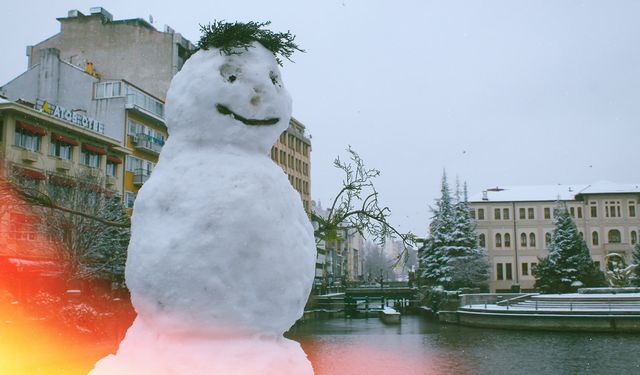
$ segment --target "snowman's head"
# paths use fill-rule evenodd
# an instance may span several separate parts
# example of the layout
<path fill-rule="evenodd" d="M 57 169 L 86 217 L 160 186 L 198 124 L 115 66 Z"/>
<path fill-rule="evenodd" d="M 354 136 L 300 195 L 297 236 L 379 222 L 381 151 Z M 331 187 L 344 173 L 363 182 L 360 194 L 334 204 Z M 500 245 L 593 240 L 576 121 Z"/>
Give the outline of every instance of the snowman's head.
<path fill-rule="evenodd" d="M 291 98 L 282 81 L 278 63 L 273 53 L 256 41 L 247 48 L 236 48 L 229 54 L 223 53 L 217 48 L 199 51 L 190 58 L 172 81 L 167 96 L 166 115 L 170 138 L 198 145 L 231 146 L 247 150 L 268 153 L 275 140 L 288 126 L 291 114 Z"/>

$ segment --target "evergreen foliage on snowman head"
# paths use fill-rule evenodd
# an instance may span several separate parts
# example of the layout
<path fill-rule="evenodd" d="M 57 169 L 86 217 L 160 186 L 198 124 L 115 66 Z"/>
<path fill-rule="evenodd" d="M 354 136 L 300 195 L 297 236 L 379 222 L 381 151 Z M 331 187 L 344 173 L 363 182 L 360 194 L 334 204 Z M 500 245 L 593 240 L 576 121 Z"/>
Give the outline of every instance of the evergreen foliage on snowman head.
<path fill-rule="evenodd" d="M 174 77 L 167 95 L 166 118 L 171 140 L 181 140 L 182 144 L 204 145 L 217 147 L 228 146 L 267 154 L 278 136 L 288 127 L 291 114 L 291 98 L 285 87 L 279 71 L 280 61 L 276 58 L 277 54 L 288 58 L 297 48 L 290 33 L 274 33 L 261 28 L 269 23 L 233 23 L 215 22 L 203 28 L 204 35 L 199 43 L 200 50 L 187 60 L 181 71 Z"/>
<path fill-rule="evenodd" d="M 295 36 L 288 31 L 285 33 L 276 33 L 262 28 L 271 24 L 271 21 L 263 22 L 255 22 L 251 21 L 247 23 L 218 21 L 215 21 L 211 24 L 199 27 L 203 34 L 198 43 L 198 48 L 206 50 L 212 48 L 217 48 L 223 53 L 227 55 L 236 54 L 240 53 L 239 49 L 247 50 L 251 46 L 253 42 L 258 42 L 263 46 L 274 54 L 279 65 L 282 66 L 282 61 L 276 56 L 281 55 L 291 62 L 290 56 L 296 51 L 305 52 L 294 42 Z"/>

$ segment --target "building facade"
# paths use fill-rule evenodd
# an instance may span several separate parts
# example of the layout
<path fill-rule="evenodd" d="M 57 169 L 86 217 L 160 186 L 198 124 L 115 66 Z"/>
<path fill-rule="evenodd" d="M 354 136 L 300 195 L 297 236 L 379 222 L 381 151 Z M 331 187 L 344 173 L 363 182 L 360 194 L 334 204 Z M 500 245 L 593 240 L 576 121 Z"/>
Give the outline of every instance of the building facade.
<path fill-rule="evenodd" d="M 60 32 L 33 46 L 27 47 L 28 65 L 30 69 L 41 62 L 40 52 L 53 47 L 60 51 L 60 59 L 83 70 L 87 69 L 106 80 L 112 79 L 125 80 L 143 88 L 154 97 L 164 99 L 172 78 L 180 69 L 196 46 L 166 25 L 163 31 L 159 31 L 150 23 L 140 18 L 121 20 L 114 20 L 112 14 L 102 7 L 90 8 L 90 13 L 85 15 L 78 10 L 70 10 L 67 16 L 56 19 L 60 22 Z"/>
<path fill-rule="evenodd" d="M 640 201 L 640 185 L 631 184 L 625 185 L 601 182 L 587 185 L 521 186 L 488 189 L 470 199 L 470 203 L 480 246 L 487 250 L 492 270 L 490 286 L 491 291 L 509 291 L 513 285 L 518 285 L 524 290 L 533 290 L 535 280 L 532 271 L 541 258 L 548 256 L 548 246 L 554 227 L 553 221 L 558 204 L 568 209 L 588 247 L 593 259 L 601 270 L 605 270 L 606 265 L 605 258 L 609 253 L 619 253 L 630 263 L 632 247 L 637 243 L 640 229 L 640 218 L 638 214 L 638 205 Z"/>
<path fill-rule="evenodd" d="M 311 185 L 310 162 L 311 144 L 310 139 L 306 133 L 305 126 L 295 118 L 291 118 L 288 129 L 280 135 L 278 141 L 272 146 L 271 153 L 272 160 L 282 167 L 288 178 L 292 186 L 297 190 L 301 197 L 305 211 L 310 212 L 311 206 Z"/>

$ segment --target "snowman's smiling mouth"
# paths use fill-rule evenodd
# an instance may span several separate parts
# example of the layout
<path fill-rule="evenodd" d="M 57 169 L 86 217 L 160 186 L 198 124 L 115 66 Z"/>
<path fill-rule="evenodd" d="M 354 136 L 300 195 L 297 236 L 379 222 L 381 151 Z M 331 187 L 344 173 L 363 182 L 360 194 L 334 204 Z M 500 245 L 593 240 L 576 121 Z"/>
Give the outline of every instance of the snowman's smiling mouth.
<path fill-rule="evenodd" d="M 243 123 L 246 125 L 254 126 L 258 126 L 273 125 L 279 122 L 279 118 L 257 119 L 248 119 L 240 115 L 239 115 L 232 111 L 227 107 L 221 104 L 216 104 L 216 108 L 218 112 L 224 115 L 228 115 L 234 118 L 234 119 Z"/>

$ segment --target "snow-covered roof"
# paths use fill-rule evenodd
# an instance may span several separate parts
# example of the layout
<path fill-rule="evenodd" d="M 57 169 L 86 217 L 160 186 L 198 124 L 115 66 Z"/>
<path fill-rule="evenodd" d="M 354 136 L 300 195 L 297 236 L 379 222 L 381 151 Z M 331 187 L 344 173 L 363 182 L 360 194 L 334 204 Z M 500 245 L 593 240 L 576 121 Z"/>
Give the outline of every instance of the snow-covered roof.
<path fill-rule="evenodd" d="M 1 97 L 0 98 L 0 104 L 3 103 L 10 103 L 10 101 L 5 99 Z"/>
<path fill-rule="evenodd" d="M 605 181 L 601 181 L 592 184 L 550 185 L 524 186 L 509 186 L 489 188 L 477 194 L 472 195 L 469 200 L 471 202 L 490 202 L 538 201 L 575 200 L 577 195 L 592 194 L 621 193 L 640 193 L 640 184 L 618 184 Z"/>

